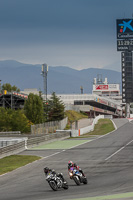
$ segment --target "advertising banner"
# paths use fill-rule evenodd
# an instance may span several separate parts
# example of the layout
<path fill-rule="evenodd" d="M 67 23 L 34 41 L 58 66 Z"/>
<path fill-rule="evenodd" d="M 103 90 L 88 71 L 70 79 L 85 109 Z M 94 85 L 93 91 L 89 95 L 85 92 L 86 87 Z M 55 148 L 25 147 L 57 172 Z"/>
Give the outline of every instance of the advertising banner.
<path fill-rule="evenodd" d="M 96 86 L 96 90 L 108 90 L 108 85 L 96 85 L 95 88 Z"/>
<path fill-rule="evenodd" d="M 117 27 L 117 39 L 133 39 L 133 19 L 117 19 L 117 23 L 116 21 Z"/>

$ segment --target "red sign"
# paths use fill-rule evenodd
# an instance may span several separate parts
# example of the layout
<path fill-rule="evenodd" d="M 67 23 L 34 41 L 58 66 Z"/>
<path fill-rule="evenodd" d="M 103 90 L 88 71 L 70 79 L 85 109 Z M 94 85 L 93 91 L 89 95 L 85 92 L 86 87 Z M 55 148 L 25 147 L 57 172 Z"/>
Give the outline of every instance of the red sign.
<path fill-rule="evenodd" d="M 105 101 L 100 99 L 100 103 L 103 104 L 107 105 L 109 103 Z"/>
<path fill-rule="evenodd" d="M 96 85 L 96 90 L 108 90 L 108 85 Z"/>

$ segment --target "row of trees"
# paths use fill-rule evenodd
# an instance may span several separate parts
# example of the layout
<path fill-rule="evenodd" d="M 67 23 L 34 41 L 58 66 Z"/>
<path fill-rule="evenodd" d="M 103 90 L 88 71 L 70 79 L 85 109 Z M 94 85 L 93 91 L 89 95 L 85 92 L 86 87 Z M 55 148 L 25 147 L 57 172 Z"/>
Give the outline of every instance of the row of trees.
<path fill-rule="evenodd" d="M 43 123 L 49 121 L 56 121 L 60 120 L 64 118 L 64 105 L 56 95 L 53 91 L 51 98 L 44 102 L 41 96 L 35 95 L 31 93 L 32 94 L 29 94 L 28 98 L 25 102 L 24 107 L 24 109 L 20 110 L 14 110 L 2 108 L 0 108 L 0 131 L 20 131 L 23 133 L 25 133 L 30 132 L 30 128 L 32 124 L 38 124 Z M 2 88 L 5 89 L 10 92 L 7 88 L 8 87 Z"/>
<path fill-rule="evenodd" d="M 2 85 L 2 93 L 5 89 L 6 90 L 9 92 L 16 91 L 16 92 L 20 92 L 20 89 L 18 88 L 14 85 L 13 86 L 9 83 L 6 83 Z"/>
<path fill-rule="evenodd" d="M 42 98 L 37 95 L 31 94 L 29 94 L 28 98 L 25 103 L 24 108 L 26 117 L 32 122 L 35 124 L 44 123 L 42 122 L 51 121 L 56 121 L 60 120 L 64 118 L 64 105 L 61 100 L 57 97 L 55 93 L 53 92 L 51 96 L 51 98 L 44 102 L 43 102 Z"/>

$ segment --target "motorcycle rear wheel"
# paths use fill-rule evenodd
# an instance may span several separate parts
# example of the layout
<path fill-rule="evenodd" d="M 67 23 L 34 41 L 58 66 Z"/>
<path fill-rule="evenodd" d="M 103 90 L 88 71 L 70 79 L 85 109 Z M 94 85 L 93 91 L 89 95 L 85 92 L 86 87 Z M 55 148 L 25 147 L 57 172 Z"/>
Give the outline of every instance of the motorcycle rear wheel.
<path fill-rule="evenodd" d="M 69 187 L 67 182 L 63 184 L 63 188 L 65 189 L 69 189 L 67 188 Z"/>
<path fill-rule="evenodd" d="M 83 180 L 83 183 L 86 184 L 88 183 L 86 176 Z"/>

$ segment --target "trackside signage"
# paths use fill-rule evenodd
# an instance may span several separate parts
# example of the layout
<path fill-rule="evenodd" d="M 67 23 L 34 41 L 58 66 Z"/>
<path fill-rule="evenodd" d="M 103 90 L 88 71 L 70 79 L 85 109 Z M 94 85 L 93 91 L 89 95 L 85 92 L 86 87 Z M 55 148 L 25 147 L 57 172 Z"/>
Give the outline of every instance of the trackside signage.
<path fill-rule="evenodd" d="M 133 39 L 133 19 L 117 19 L 117 39 Z"/>
<path fill-rule="evenodd" d="M 96 85 L 95 88 L 96 86 L 96 90 L 108 90 L 108 85 Z"/>
<path fill-rule="evenodd" d="M 115 91 L 119 90 L 119 84 L 105 84 L 107 85 L 103 84 L 105 85 L 93 85 L 93 90 L 95 91 L 96 90 L 101 91 L 105 90 L 106 91 Z"/>

